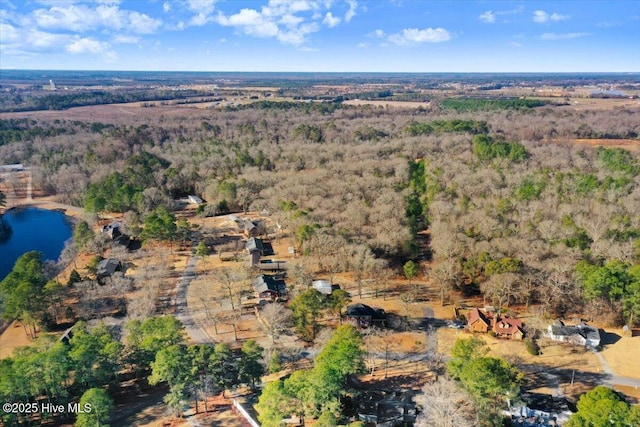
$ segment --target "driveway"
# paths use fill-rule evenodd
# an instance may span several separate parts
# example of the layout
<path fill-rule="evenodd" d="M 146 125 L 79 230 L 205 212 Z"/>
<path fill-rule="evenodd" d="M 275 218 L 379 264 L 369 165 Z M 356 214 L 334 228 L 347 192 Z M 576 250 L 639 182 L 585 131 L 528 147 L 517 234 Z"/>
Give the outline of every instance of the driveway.
<path fill-rule="evenodd" d="M 196 323 L 191 314 L 187 302 L 187 295 L 189 286 L 191 282 L 196 276 L 196 266 L 197 258 L 195 254 L 199 240 L 197 235 L 192 238 L 192 244 L 190 256 L 187 262 L 186 267 L 176 285 L 176 318 L 181 322 L 190 338 L 195 343 L 200 344 L 213 343 L 213 339 L 209 335 L 209 334 Z"/>

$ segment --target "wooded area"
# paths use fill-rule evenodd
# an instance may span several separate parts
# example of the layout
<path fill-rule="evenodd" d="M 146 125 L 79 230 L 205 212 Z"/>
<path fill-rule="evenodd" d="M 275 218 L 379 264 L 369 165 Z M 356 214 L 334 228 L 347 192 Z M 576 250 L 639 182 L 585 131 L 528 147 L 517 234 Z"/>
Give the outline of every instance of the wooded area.
<path fill-rule="evenodd" d="M 279 229 L 294 235 L 297 253 L 312 261 L 315 267 L 292 273 L 305 282 L 319 272 L 331 277 L 338 273 L 351 271 L 362 293 L 362 284 L 404 274 L 412 290 L 402 297 L 416 302 L 425 296 L 410 281 L 423 274 L 439 286 L 441 305 L 477 296 L 498 308 L 523 307 L 546 319 L 578 315 L 605 325 L 638 325 L 640 321 L 640 160 L 637 153 L 619 148 L 589 148 L 570 143 L 576 138 L 639 138 L 638 110 L 628 109 L 581 111 L 539 102 L 482 103 L 470 100 L 448 100 L 429 109 L 399 110 L 335 103 L 259 102 L 233 108 L 145 113 L 105 122 L 34 118 L 0 120 L 0 157 L 4 162 L 29 164 L 36 188 L 66 204 L 80 206 L 97 216 L 107 212 L 124 213 L 127 234 L 145 242 L 190 242 L 190 225 L 172 214 L 177 199 L 196 194 L 207 202 L 197 208 L 201 217 L 233 212 L 263 211 Z M 104 399 L 97 390 L 118 383 L 118 374 L 124 369 L 152 384 L 166 383 L 170 389 L 164 401 L 179 413 L 181 401 L 229 388 L 234 380 L 254 388 L 263 373 L 260 347 L 247 341 L 232 364 L 231 350 L 218 343 L 215 348 L 187 345 L 173 317 L 151 317 L 153 309 L 124 307 L 117 314 L 133 318 L 122 331 L 77 324 L 69 344 L 43 339 L 0 362 L 0 395 L 4 401 L 45 397 L 49 401 L 66 402 L 73 398 Z M 362 371 L 362 351 L 358 332 L 341 325 L 316 359 L 314 368 L 266 385 L 258 407 L 263 425 L 276 425 L 284 415 L 297 414 L 337 423 L 347 376 Z M 13 272 L 0 284 L 3 318 L 21 320 L 30 335 L 57 322 L 57 316 L 87 321 L 97 306 L 89 305 L 71 315 L 61 315 L 60 301 L 65 292 L 35 252 L 21 258 Z M 448 367 L 451 374 L 475 400 L 473 411 L 488 419 L 508 395 L 516 395 L 522 377 L 506 361 L 489 357 L 463 358 L 465 349 L 458 348 Z M 300 338 L 313 342 L 318 332 L 316 319 L 321 312 L 340 315 L 350 296 L 344 291 L 321 301 L 316 292 L 301 288 L 290 304 L 293 324 Z M 95 304 L 115 303 L 131 286 L 130 281 L 113 281 L 99 288 L 78 276 L 73 286 Z M 78 225 L 65 258 L 68 264 L 79 251 L 102 255 L 104 244 L 86 225 Z M 7 179 L 2 201 L 9 207 L 26 183 Z M 478 372 L 497 374 L 502 388 L 486 389 L 491 382 Z M 209 254 L 206 245 L 198 249 L 202 259 Z M 265 406 L 269 399 L 287 407 Z"/>

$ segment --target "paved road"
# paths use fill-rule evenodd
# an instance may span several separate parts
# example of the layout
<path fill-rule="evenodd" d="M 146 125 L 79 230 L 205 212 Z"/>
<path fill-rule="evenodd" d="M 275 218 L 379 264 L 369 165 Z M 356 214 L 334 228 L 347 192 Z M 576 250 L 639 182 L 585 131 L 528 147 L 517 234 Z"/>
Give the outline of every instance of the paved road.
<path fill-rule="evenodd" d="M 211 343 L 214 341 L 206 331 L 201 328 L 195 321 L 191 315 L 187 302 L 187 296 L 188 288 L 191 282 L 196 276 L 196 265 L 197 259 L 195 253 L 199 238 L 195 237 L 192 240 L 192 247 L 190 256 L 188 260 L 184 271 L 181 277 L 176 284 L 176 318 L 182 323 L 193 342 L 200 344 Z"/>
<path fill-rule="evenodd" d="M 640 388 L 640 380 L 633 378 L 618 376 L 614 374 L 608 363 L 604 357 L 600 352 L 595 352 L 596 356 L 600 362 L 604 375 L 603 381 L 607 384 L 612 385 L 619 385 Z"/>

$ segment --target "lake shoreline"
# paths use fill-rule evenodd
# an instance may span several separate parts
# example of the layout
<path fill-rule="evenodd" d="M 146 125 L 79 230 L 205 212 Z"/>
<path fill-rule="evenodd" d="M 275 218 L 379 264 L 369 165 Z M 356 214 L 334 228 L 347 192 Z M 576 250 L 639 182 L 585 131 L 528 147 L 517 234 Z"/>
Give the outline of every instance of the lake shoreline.
<path fill-rule="evenodd" d="M 51 205 L 24 203 L 12 207 L 4 212 L 2 220 L 4 224 L 3 228 L 8 228 L 12 231 L 2 233 L 2 239 L 0 239 L 0 250 L 3 255 L 0 261 L 0 278 L 4 279 L 10 272 L 16 260 L 25 253 L 31 251 L 37 251 L 42 252 L 46 259 L 56 262 L 64 248 L 65 242 L 73 236 L 74 223 L 78 221 L 77 217 L 68 215 L 68 210 Z"/>
<path fill-rule="evenodd" d="M 16 202 L 14 206 L 13 206 L 5 211 L 7 212 L 12 209 L 33 207 L 53 211 L 58 211 L 66 216 L 81 220 L 85 218 L 86 212 L 83 208 L 71 205 L 56 202 L 52 199 L 56 196 L 46 196 L 32 199 L 22 199 Z"/>

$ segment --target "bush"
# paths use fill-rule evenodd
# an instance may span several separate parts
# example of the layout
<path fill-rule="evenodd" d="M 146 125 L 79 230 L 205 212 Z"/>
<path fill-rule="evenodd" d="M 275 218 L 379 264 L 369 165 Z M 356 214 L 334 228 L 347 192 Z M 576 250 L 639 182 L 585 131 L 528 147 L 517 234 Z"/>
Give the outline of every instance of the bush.
<path fill-rule="evenodd" d="M 534 339 L 528 338 L 524 340 L 524 342 L 526 349 L 531 355 L 535 355 L 536 356 L 540 354 L 540 349 L 537 343 Z"/>
<path fill-rule="evenodd" d="M 73 269 L 70 274 L 70 276 L 67 285 L 70 286 L 81 281 L 82 281 L 82 279 L 80 275 L 77 271 L 78 270 Z"/>

